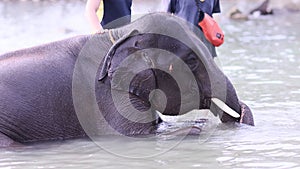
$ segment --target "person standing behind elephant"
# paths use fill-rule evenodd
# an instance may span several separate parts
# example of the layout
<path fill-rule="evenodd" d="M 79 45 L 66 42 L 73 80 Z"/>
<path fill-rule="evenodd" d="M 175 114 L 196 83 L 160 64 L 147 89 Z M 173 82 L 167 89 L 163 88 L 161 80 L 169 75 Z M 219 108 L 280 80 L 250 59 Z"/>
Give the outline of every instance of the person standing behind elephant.
<path fill-rule="evenodd" d="M 167 10 L 167 12 L 172 13 L 182 18 L 191 23 L 201 30 L 202 30 L 200 26 L 199 27 L 199 22 L 203 20 L 205 14 L 210 15 L 208 16 L 212 17 L 213 13 L 219 13 L 221 12 L 220 7 L 219 0 L 162 0 L 165 2 L 161 3 L 165 6 L 165 10 Z M 193 31 L 196 32 L 201 32 L 196 34 L 200 37 L 200 38 L 205 44 L 214 58 L 215 57 L 217 56 L 215 48 L 215 46 L 204 36 L 203 31 Z"/>
<path fill-rule="evenodd" d="M 91 26 L 94 33 L 100 33 L 104 31 L 104 29 L 110 29 L 119 27 L 127 24 L 130 23 L 131 19 L 131 12 L 132 0 L 87 0 L 85 12 L 86 12 L 87 19 Z M 100 13 L 102 12 L 101 16 L 96 15 L 99 11 L 100 8 Z"/>

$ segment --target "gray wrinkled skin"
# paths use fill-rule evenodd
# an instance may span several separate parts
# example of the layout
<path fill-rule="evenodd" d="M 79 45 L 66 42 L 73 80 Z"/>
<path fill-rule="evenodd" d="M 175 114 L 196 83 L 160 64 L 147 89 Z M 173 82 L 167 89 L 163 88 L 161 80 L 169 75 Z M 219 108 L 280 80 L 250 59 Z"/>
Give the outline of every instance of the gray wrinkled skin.
<path fill-rule="evenodd" d="M 183 33 L 179 41 L 175 31 L 186 28 L 181 20 L 168 14 L 150 14 L 127 26 L 112 31 L 112 36 L 118 43 L 112 44 L 109 33 L 94 36 L 90 35 L 80 36 L 35 47 L 13 52 L 0 56 L 0 146 L 8 146 L 16 142 L 22 143 L 87 137 L 87 133 L 93 133 L 97 135 L 99 127 L 103 129 L 102 135 L 108 133 L 107 125 L 117 133 L 130 136 L 153 134 L 162 120 L 156 116 L 155 109 L 166 115 L 180 115 L 194 109 L 210 109 L 215 115 L 219 115 L 222 122 L 239 122 L 241 119 L 235 119 L 221 112 L 215 105 L 211 103 L 210 98 L 216 97 L 222 100 L 230 107 L 242 115 L 242 110 L 234 88 L 230 82 L 214 63 L 203 43 L 189 31 Z M 78 72 L 74 71 L 80 55 L 86 57 L 95 57 L 97 76 L 93 77 L 94 93 L 96 100 L 96 105 L 78 108 L 87 109 L 86 114 L 77 114 L 78 104 L 87 100 L 90 95 L 84 95 L 87 91 L 83 90 L 83 95 L 78 98 L 74 98 L 76 85 L 73 80 L 78 78 Z M 138 73 L 133 73 L 133 78 L 128 88 L 121 82 L 134 72 L 133 68 L 137 68 L 143 65 L 152 65 L 151 68 Z M 158 53 L 146 52 L 150 48 L 155 48 L 170 52 L 182 61 L 180 62 L 165 56 L 163 60 Z M 191 71 L 197 83 L 195 83 L 182 74 L 182 82 L 177 86 L 171 71 L 174 75 Z M 124 59 L 132 55 L 138 58 L 135 65 L 121 64 Z M 253 125 L 252 113 L 247 106 L 248 113 L 245 113 L 243 123 Z M 143 116 L 139 115 L 131 117 L 129 105 L 134 107 L 139 112 L 144 112 Z M 105 121 L 99 120 L 93 116 L 94 108 L 99 109 Z M 114 103 L 115 93 L 118 97 L 119 105 L 125 114 L 119 112 Z M 157 26 L 164 31 L 165 35 L 157 34 Z M 82 83 L 89 80 L 82 75 L 79 79 Z M 81 54 L 83 49 L 89 51 L 87 56 Z M 80 121 L 83 115 L 89 121 Z M 92 127 L 86 129 L 86 123 Z M 181 67 L 181 62 L 188 67 Z M 157 92 L 150 92 L 156 89 L 160 90 Z M 180 94 L 179 89 L 185 90 Z M 101 54 L 106 57 L 101 59 Z M 173 25 L 172 29 L 167 25 Z M 159 91 L 164 92 L 164 96 Z"/>

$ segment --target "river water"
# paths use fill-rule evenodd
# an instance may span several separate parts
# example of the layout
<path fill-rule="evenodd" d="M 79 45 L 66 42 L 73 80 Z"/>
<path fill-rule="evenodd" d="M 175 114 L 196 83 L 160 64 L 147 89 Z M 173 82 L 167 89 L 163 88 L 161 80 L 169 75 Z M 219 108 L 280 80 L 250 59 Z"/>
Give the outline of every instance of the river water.
<path fill-rule="evenodd" d="M 258 17 L 248 21 L 232 21 L 225 17 L 226 12 L 233 3 L 233 0 L 222 4 L 223 14 L 218 17 L 219 22 L 224 30 L 226 39 L 225 44 L 218 48 L 218 57 L 216 62 L 230 79 L 236 88 L 239 97 L 251 107 L 255 118 L 256 127 L 242 126 L 228 126 L 221 124 L 213 124 L 206 134 L 195 137 L 189 137 L 182 139 L 159 137 L 146 140 L 129 140 L 117 137 L 111 137 L 103 138 L 96 144 L 88 140 L 74 140 L 52 143 L 41 144 L 18 148 L 6 149 L 0 149 L 0 168 L 120 168 L 222 168 L 265 168 L 300 169 L 300 118 L 298 117 L 300 106 L 300 26 L 299 13 L 290 13 L 279 11 L 273 16 Z M 83 15 L 85 2 L 75 1 L 31 2 L 0 1 L 0 54 L 4 53 L 9 51 L 32 46 L 81 34 L 87 34 L 90 30 Z M 139 13 L 152 11 L 156 3 L 148 3 L 147 5 L 136 4 L 134 12 Z"/>

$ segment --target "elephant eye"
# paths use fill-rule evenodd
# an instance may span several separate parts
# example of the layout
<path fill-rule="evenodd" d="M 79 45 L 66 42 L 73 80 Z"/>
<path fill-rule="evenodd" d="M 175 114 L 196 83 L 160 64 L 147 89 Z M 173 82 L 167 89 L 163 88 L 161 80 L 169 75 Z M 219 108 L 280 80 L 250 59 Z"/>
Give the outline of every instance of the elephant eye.
<path fill-rule="evenodd" d="M 185 62 L 193 72 L 195 70 L 198 68 L 199 64 L 199 59 L 195 58 L 197 57 L 192 53 L 190 53 L 189 55 L 188 53 L 187 60 L 186 58 Z"/>

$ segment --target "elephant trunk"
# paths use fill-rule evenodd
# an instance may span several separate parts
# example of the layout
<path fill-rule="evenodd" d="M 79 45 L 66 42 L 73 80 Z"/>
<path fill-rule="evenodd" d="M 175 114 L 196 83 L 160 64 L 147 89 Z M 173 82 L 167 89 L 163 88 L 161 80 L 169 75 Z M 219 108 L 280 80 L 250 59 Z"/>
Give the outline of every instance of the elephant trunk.
<path fill-rule="evenodd" d="M 239 103 L 241 107 L 241 112 L 240 123 L 248 124 L 249 125 L 254 126 L 254 125 L 253 115 L 250 109 L 246 104 L 241 101 L 239 101 Z"/>
<path fill-rule="evenodd" d="M 211 105 L 210 109 L 214 112 L 215 112 L 215 115 L 218 114 L 220 115 L 220 119 L 223 123 L 232 122 L 237 122 L 246 124 L 254 126 L 254 123 L 252 113 L 249 107 L 244 103 L 239 100 L 235 90 L 232 84 L 229 80 L 230 79 L 226 78 L 226 91 L 225 96 L 218 98 L 217 94 L 215 97 L 211 98 Z"/>

